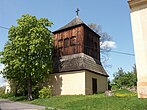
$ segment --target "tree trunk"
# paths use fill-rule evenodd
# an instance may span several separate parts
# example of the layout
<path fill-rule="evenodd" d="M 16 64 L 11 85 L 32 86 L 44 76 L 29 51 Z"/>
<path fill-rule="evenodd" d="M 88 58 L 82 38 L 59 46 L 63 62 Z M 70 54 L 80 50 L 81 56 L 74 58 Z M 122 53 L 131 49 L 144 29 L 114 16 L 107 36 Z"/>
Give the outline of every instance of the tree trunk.
<path fill-rule="evenodd" d="M 28 78 L 28 100 L 32 100 L 33 99 L 32 96 L 32 82 L 31 78 Z"/>
<path fill-rule="evenodd" d="M 17 89 L 18 91 L 17 87 L 19 86 L 16 86 L 15 89 L 14 96 L 17 96 Z"/>

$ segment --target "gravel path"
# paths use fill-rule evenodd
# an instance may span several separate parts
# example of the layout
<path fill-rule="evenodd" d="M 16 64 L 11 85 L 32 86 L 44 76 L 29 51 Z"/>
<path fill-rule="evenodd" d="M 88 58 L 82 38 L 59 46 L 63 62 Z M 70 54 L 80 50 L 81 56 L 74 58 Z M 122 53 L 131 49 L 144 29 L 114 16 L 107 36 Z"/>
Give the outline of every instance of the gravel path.
<path fill-rule="evenodd" d="M 42 106 L 39 106 L 31 104 L 27 104 L 18 102 L 14 102 L 4 99 L 0 99 L 0 110 L 43 110 L 46 108 Z"/>

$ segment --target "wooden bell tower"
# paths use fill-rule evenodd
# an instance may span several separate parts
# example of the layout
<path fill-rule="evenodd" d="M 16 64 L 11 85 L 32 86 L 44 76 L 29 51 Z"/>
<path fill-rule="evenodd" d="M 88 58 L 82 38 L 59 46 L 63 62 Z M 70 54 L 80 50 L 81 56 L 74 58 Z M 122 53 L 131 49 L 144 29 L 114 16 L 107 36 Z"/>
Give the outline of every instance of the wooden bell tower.
<path fill-rule="evenodd" d="M 54 32 L 55 43 L 55 47 L 57 52 L 56 51 L 56 56 L 62 56 L 75 54 L 80 53 L 84 53 L 100 61 L 100 51 L 99 38 L 101 37 L 94 32 L 86 25 L 81 21 L 79 17 L 77 17 L 74 19 L 68 24 L 58 30 Z"/>
<path fill-rule="evenodd" d="M 78 13 L 79 10 L 77 10 L 77 15 L 74 19 L 64 26 L 53 32 L 55 41 L 54 44 L 55 50 L 54 48 L 53 65 L 53 74 L 50 75 L 51 82 L 50 86 L 51 86 L 53 91 L 53 95 L 63 95 L 82 94 L 91 94 L 100 92 L 104 92 L 107 88 L 107 79 L 108 75 L 104 69 L 100 61 L 100 47 L 99 38 L 101 37 L 92 30 L 79 18 Z"/>
<path fill-rule="evenodd" d="M 64 57 L 65 59 L 65 56 L 74 55 L 74 56 L 79 54 L 82 53 L 91 57 L 96 60 L 97 64 L 100 65 L 101 65 L 100 58 L 100 45 L 99 38 L 101 37 L 92 30 L 77 16 L 76 18 L 75 18 L 70 22 L 68 24 L 53 32 L 55 40 L 54 44 L 55 48 L 54 57 L 56 59 Z"/>

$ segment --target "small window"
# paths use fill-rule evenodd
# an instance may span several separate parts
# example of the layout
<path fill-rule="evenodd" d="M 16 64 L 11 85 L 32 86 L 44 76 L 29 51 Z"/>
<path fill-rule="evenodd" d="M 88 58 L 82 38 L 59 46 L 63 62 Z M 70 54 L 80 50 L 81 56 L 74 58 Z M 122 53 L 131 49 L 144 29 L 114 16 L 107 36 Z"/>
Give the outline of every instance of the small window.
<path fill-rule="evenodd" d="M 58 48 L 62 48 L 63 46 L 63 40 L 62 39 L 58 41 Z"/>
<path fill-rule="evenodd" d="M 64 46 L 65 48 L 69 46 L 69 38 L 65 38 L 67 39 L 64 39 Z"/>
<path fill-rule="evenodd" d="M 70 44 L 71 46 L 76 45 L 76 36 L 72 36 L 74 37 L 71 37 L 70 42 Z"/>

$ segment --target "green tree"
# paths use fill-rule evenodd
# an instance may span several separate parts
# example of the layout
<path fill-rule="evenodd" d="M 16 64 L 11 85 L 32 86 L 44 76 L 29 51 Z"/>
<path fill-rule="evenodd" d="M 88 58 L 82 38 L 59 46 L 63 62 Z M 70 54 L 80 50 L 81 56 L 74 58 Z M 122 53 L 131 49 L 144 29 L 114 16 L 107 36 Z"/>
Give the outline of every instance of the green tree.
<path fill-rule="evenodd" d="M 122 68 L 119 68 L 117 72 L 114 74 L 113 75 L 114 79 L 113 80 L 114 85 L 115 84 L 117 88 L 121 88 L 124 82 L 123 83 L 124 79 L 123 81 L 124 76 L 123 78 L 124 74 L 126 74 Z"/>
<path fill-rule="evenodd" d="M 114 77 L 113 81 L 113 85 L 117 87 L 118 88 L 128 87 L 132 87 L 136 86 L 137 80 L 137 73 L 135 71 L 136 71 L 136 67 L 134 65 L 133 70 L 134 71 L 127 72 L 126 72 L 121 68 L 119 68 L 117 72 L 113 75 Z"/>
<path fill-rule="evenodd" d="M 4 70 L 2 72 L 5 77 L 9 80 L 11 80 L 11 79 L 18 84 L 26 88 L 27 87 L 28 96 L 28 100 L 32 100 L 32 87 L 43 81 L 52 70 L 52 57 L 53 39 L 52 34 L 50 30 L 48 30 L 47 26 L 51 27 L 53 23 L 48 20 L 49 19 L 43 18 L 38 19 L 34 16 L 30 16 L 32 15 L 24 14 L 26 15 L 22 15 L 22 17 L 17 20 L 17 26 L 12 26 L 9 30 L 8 37 L 8 41 L 5 46 L 3 51 L 1 61 L 5 66 Z"/>

